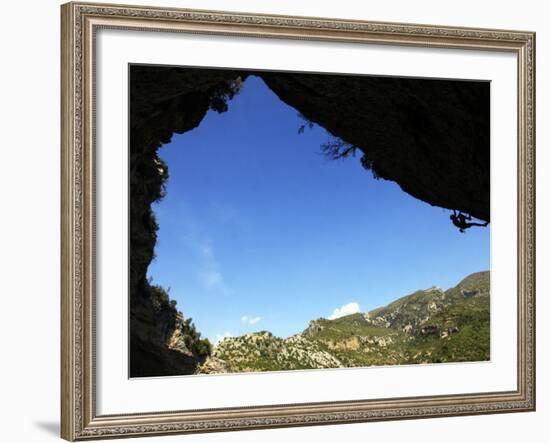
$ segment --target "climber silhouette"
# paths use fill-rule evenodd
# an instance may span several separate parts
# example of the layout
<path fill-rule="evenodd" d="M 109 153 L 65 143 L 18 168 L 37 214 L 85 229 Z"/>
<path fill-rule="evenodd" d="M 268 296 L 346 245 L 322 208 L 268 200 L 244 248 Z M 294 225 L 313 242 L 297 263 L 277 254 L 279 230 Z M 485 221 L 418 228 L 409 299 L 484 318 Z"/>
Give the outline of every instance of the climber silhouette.
<path fill-rule="evenodd" d="M 453 210 L 453 214 L 449 216 L 453 224 L 458 228 L 461 233 L 464 233 L 466 229 L 470 228 L 474 226 L 486 227 L 489 223 L 489 222 L 482 223 L 472 222 L 469 221 L 472 219 L 471 215 L 467 215 L 461 212 L 457 212 L 456 210 Z"/>

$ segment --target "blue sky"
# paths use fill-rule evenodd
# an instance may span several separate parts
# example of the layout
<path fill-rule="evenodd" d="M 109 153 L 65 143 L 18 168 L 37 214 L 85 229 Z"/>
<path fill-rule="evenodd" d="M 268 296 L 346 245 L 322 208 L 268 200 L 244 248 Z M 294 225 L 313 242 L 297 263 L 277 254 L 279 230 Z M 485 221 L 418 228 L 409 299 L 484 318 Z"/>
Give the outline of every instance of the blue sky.
<path fill-rule="evenodd" d="M 462 234 L 450 223 L 448 210 L 431 206 L 406 194 L 393 182 L 373 179 L 372 174 L 361 167 L 358 157 L 335 161 L 328 160 L 320 152 L 320 145 L 330 138 L 324 129 L 316 127 L 299 135 L 298 130 L 303 123 L 296 111 L 282 103 L 258 77 L 248 77 L 240 93 L 229 103 L 228 113 L 209 112 L 196 130 L 172 137 L 172 142 L 161 148 L 160 155 L 168 164 L 170 176 L 165 199 L 153 205 L 159 226 L 156 257 L 147 271 L 153 282 L 169 289 L 185 317 L 192 317 L 199 331 L 213 341 L 222 336 L 264 330 L 285 337 L 305 329 L 309 320 L 358 310 L 366 311 L 386 304 L 415 290 L 436 285 L 446 288 L 453 286 L 470 273 L 489 269 L 489 228 L 473 228 Z"/>

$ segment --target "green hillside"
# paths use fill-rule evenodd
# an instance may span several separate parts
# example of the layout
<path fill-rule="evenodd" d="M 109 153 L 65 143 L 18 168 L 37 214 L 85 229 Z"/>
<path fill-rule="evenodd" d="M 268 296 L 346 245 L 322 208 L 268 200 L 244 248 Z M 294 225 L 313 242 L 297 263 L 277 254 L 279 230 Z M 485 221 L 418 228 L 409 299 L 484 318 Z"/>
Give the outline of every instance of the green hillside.
<path fill-rule="evenodd" d="M 331 320 L 322 318 L 311 321 L 303 332 L 285 339 L 277 337 L 266 331 L 226 338 L 215 346 L 212 354 L 199 369 L 198 373 L 208 373 L 328 368 L 427 363 L 481 361 L 490 360 L 490 275 L 487 271 L 469 275 L 456 286 L 446 291 L 436 287 L 418 291 L 398 299 L 386 306 L 364 313 L 358 313 Z"/>

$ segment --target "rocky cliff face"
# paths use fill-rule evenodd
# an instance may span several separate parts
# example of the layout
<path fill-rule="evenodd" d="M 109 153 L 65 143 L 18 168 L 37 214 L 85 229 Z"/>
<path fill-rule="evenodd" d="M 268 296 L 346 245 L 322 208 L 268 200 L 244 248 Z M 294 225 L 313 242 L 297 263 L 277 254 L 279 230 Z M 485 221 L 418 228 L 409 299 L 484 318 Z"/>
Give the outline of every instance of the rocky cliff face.
<path fill-rule="evenodd" d="M 251 333 L 240 337 L 230 338 L 225 338 L 215 346 L 212 356 L 206 360 L 205 364 L 198 368 L 197 373 L 239 372 L 284 370 L 293 369 L 308 369 L 333 368 L 342 367 L 342 362 L 329 352 L 319 343 L 300 334 L 284 339 L 274 336 L 269 332 L 264 331 L 256 333 Z"/>
<path fill-rule="evenodd" d="M 489 325 L 490 321 L 489 302 L 489 271 L 470 275 L 455 287 L 446 291 L 434 287 L 405 296 L 386 306 L 366 313 L 358 313 L 333 320 L 321 319 L 313 320 L 303 332 L 285 339 L 277 337 L 266 331 L 225 338 L 215 346 L 212 355 L 197 369 L 198 373 L 242 372 L 349 367 L 361 367 L 365 366 L 489 360 L 490 354 Z"/>
<path fill-rule="evenodd" d="M 174 133 L 184 133 L 198 126 L 209 109 L 224 112 L 241 83 L 250 75 L 259 75 L 279 97 L 311 121 L 325 128 L 337 139 L 360 150 L 363 156 L 362 161 L 379 177 L 397 182 L 403 190 L 430 204 L 463 211 L 483 220 L 489 220 L 489 83 L 354 76 L 252 72 L 230 70 L 175 68 L 136 65 L 130 68 L 130 213 L 131 375 L 166 375 L 165 368 L 171 368 L 169 374 L 186 373 L 200 362 L 185 355 L 186 363 L 181 366 L 179 352 L 168 347 L 175 329 L 177 310 L 173 307 L 155 308 L 155 300 L 146 277 L 147 269 L 154 255 L 157 226 L 150 204 L 162 198 L 169 170 L 157 154 L 162 144 L 168 143 Z M 148 360 L 158 362 L 150 367 Z"/>
<path fill-rule="evenodd" d="M 164 186 L 169 174 L 167 167 L 157 153 L 162 144 L 169 142 L 173 134 L 186 132 L 199 125 L 209 108 L 223 113 L 226 109 L 226 103 L 238 87 L 238 73 L 214 70 L 206 72 L 143 66 L 133 66 L 131 70 L 130 117 L 130 278 L 130 372 L 131 377 L 190 374 L 204 358 L 197 358 L 197 352 L 187 352 L 177 344 L 189 339 L 189 330 L 183 331 L 177 320 L 179 313 L 167 294 L 159 295 L 162 289 L 151 286 L 146 277 L 148 267 L 153 258 L 158 226 L 151 208 L 152 203 L 161 200 L 165 191 Z M 199 342 L 199 349 L 203 351 L 206 345 Z M 191 342 L 197 341 L 191 336 Z"/>
<path fill-rule="evenodd" d="M 139 298 L 131 300 L 130 333 L 130 377 L 136 377 L 166 375 L 174 375 L 184 373 L 191 373 L 195 370 L 197 362 L 193 355 L 168 346 L 171 337 L 181 329 L 178 319 L 178 313 L 175 307 L 164 295 L 163 291 L 148 284 L 139 291 Z"/>
<path fill-rule="evenodd" d="M 177 311 L 175 302 L 170 301 L 168 294 L 163 288 L 148 284 L 140 290 L 138 300 L 133 300 L 130 321 L 131 334 L 130 341 L 130 377 L 191 374 L 195 371 L 198 364 L 202 363 L 211 351 L 209 342 L 201 337 L 200 333 L 196 330 L 190 319 L 185 319 L 181 313 Z"/>

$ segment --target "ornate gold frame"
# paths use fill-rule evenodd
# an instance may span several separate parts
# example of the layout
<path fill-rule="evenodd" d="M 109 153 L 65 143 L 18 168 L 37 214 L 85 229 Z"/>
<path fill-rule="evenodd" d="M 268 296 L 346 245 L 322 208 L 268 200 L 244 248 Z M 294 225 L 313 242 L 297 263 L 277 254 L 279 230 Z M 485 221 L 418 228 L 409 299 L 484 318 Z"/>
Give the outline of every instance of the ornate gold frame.
<path fill-rule="evenodd" d="M 535 407 L 535 34 L 531 32 L 445 27 L 441 26 L 386 23 L 237 13 L 82 3 L 62 5 L 62 58 L 61 62 L 62 84 L 62 190 L 61 235 L 62 239 L 61 364 L 61 436 L 70 441 L 113 437 L 202 432 L 358 422 L 523 411 L 533 411 Z M 518 357 L 518 382 L 516 391 L 441 396 L 219 409 L 98 416 L 95 409 L 94 328 L 95 264 L 94 99 L 94 32 L 100 28 L 105 28 L 332 41 L 507 51 L 517 54 L 518 64 Z"/>

